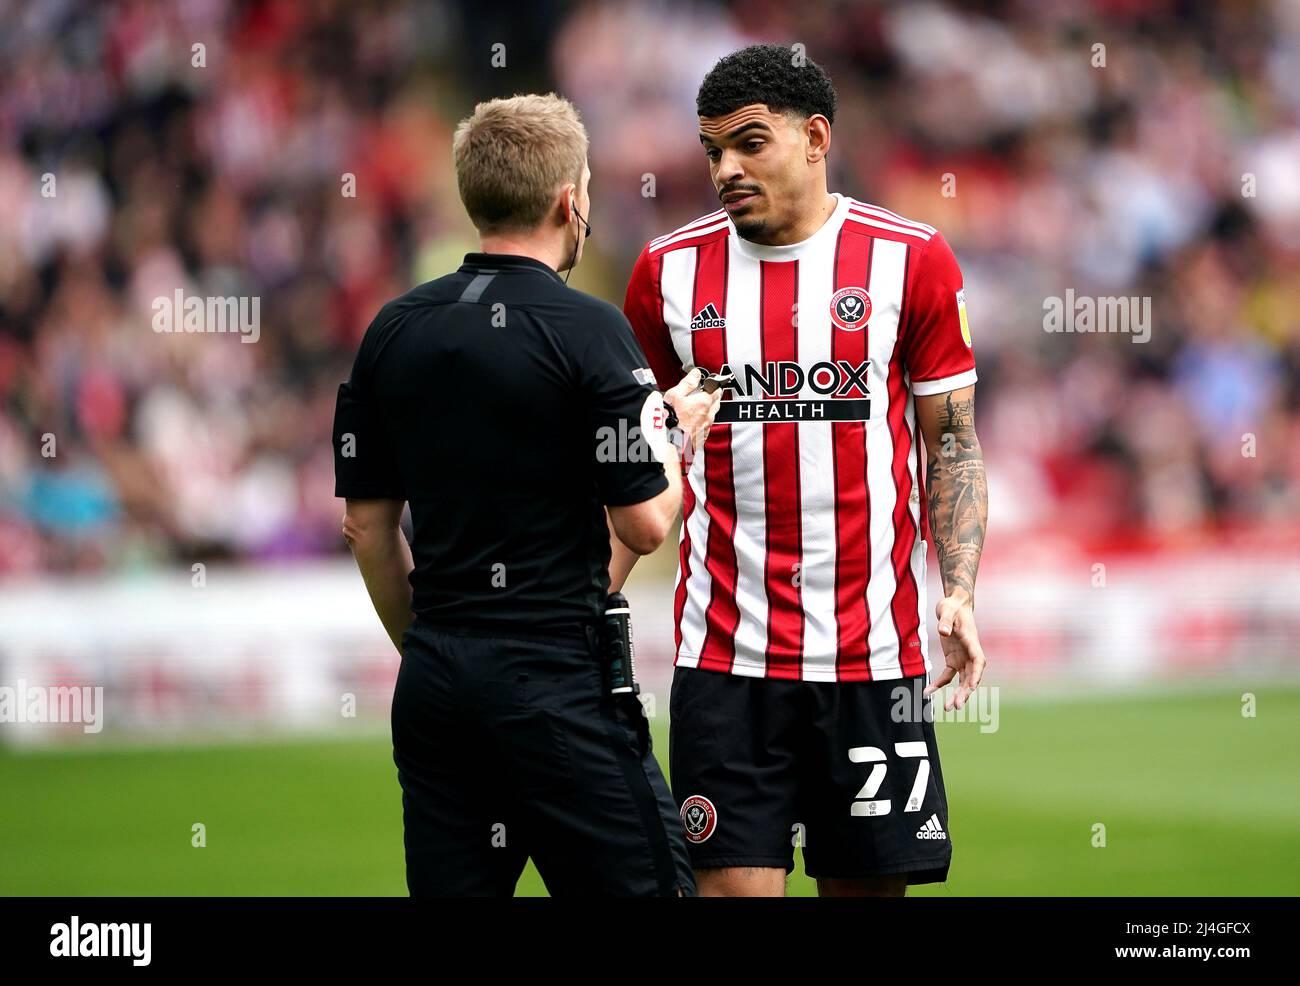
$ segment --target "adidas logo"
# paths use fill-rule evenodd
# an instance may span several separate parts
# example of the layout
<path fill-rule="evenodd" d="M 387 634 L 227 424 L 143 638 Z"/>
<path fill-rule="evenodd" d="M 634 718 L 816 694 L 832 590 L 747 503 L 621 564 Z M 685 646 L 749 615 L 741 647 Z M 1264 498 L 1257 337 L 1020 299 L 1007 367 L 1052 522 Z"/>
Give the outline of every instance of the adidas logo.
<path fill-rule="evenodd" d="M 690 331 L 696 331 L 709 328 L 724 327 L 725 323 L 723 319 L 719 314 L 713 303 L 708 303 L 703 309 L 694 316 L 690 324 Z"/>
<path fill-rule="evenodd" d="M 932 814 L 929 819 L 916 834 L 916 839 L 947 839 L 947 835 L 942 828 L 935 814 Z"/>

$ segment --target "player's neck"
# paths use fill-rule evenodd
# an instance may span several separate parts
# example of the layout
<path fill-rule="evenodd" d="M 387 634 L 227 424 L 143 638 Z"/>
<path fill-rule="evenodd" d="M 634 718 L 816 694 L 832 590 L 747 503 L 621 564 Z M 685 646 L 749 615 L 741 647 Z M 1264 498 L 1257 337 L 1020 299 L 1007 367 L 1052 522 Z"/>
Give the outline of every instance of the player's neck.
<path fill-rule="evenodd" d="M 823 188 L 819 195 L 815 195 L 808 206 L 799 210 L 796 221 L 788 227 L 770 236 L 761 238 L 746 238 L 755 243 L 768 246 L 784 246 L 800 243 L 817 233 L 831 217 L 838 204 L 838 200 Z"/>

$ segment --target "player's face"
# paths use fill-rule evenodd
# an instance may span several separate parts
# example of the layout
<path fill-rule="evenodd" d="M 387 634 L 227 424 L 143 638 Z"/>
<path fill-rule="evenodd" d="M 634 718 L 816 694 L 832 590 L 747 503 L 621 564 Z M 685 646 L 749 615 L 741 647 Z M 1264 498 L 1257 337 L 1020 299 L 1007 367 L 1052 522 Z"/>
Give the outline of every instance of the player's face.
<path fill-rule="evenodd" d="M 700 117 L 699 136 L 709 161 L 711 177 L 720 199 L 742 237 L 760 243 L 774 241 L 797 222 L 813 177 L 808 158 L 808 137 L 796 116 L 770 112 L 764 104 L 751 104 L 722 117 Z"/>

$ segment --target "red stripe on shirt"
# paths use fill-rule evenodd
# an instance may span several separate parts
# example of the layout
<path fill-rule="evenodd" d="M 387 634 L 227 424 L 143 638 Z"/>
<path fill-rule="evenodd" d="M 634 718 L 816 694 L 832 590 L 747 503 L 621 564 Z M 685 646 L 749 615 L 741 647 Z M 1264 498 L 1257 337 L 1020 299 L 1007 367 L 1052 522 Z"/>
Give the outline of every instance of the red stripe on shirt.
<path fill-rule="evenodd" d="M 705 493 L 710 521 L 704 562 L 711 578 L 711 596 L 705 611 L 705 634 L 698 665 L 701 669 L 730 672 L 735 658 L 734 636 L 739 623 L 739 611 L 736 603 L 737 563 L 735 551 L 736 512 L 730 424 L 716 424 L 711 428 L 705 447 Z M 698 312 L 711 302 L 725 322 L 726 312 L 728 261 L 728 242 L 724 237 L 701 244 L 698 248 L 692 312 Z M 693 362 L 699 367 L 717 373 L 727 360 L 725 327 L 717 327 L 691 332 Z"/>
<path fill-rule="evenodd" d="M 895 576 L 895 589 L 891 603 L 891 614 L 899 640 L 899 664 L 904 677 L 924 673 L 924 659 L 921 653 L 919 635 L 919 600 L 916 579 L 911 567 L 911 555 L 916 541 L 917 529 L 909 508 L 909 501 L 915 487 L 908 464 L 912 443 L 912 434 L 906 423 L 905 412 L 909 394 L 904 384 L 900 345 L 896 342 L 888 371 L 889 410 L 888 423 L 894 446 L 891 470 L 896 492 L 893 514 L 894 539 L 891 559 Z M 902 341 L 907 311 L 905 293 L 899 317 L 898 341 Z M 903 284 L 906 292 L 910 251 L 904 264 Z"/>
<path fill-rule="evenodd" d="M 799 461 L 799 424 L 762 424 L 766 531 L 765 583 L 768 605 L 766 664 L 768 678 L 797 679 L 801 677 L 804 618 L 801 594 L 801 574 L 802 544 Z M 764 367 L 773 362 L 798 361 L 797 332 L 793 319 L 798 291 L 798 262 L 761 262 L 760 278 L 761 289 L 760 360 Z"/>
<path fill-rule="evenodd" d="M 866 477 L 866 427 L 864 422 L 832 422 L 836 546 L 835 611 L 838 644 L 836 658 L 837 680 L 866 680 L 870 678 L 868 637 L 869 619 L 866 591 L 870 569 L 869 502 Z M 851 286 L 868 287 L 872 239 L 846 224 L 839 233 L 833 270 L 833 289 Z M 832 323 L 832 360 L 845 360 L 855 366 L 867 358 L 869 323 L 861 332 L 842 331 Z M 857 386 L 846 397 L 866 397 Z"/>

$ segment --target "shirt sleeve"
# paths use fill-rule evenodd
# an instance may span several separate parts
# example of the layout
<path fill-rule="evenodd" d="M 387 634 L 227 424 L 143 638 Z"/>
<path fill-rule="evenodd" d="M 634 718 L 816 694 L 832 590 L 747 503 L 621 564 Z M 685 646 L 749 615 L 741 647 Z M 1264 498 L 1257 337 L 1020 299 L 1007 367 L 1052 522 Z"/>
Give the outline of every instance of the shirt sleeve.
<path fill-rule="evenodd" d="M 613 306 L 601 304 L 601 314 L 590 319 L 585 336 L 585 345 L 577 360 L 580 387 L 588 406 L 598 495 L 604 504 L 614 506 L 633 504 L 653 498 L 669 486 L 663 464 L 652 451 L 652 446 L 666 441 L 662 399 L 646 372 L 646 361 L 625 318 Z"/>
<path fill-rule="evenodd" d="M 977 380 L 961 272 L 950 247 L 942 235 L 936 232 L 922 250 L 911 276 L 910 291 L 907 298 L 902 344 L 904 365 L 910 377 L 912 392 L 919 397 L 944 393 L 971 385 Z"/>
<path fill-rule="evenodd" d="M 681 361 L 673 347 L 669 330 L 663 319 L 663 306 L 660 282 L 662 271 L 662 259 L 657 260 L 651 256 L 648 243 L 636 261 L 627 289 L 624 305 L 624 313 L 656 379 L 659 389 L 666 391 L 676 385 L 685 374 Z"/>
<path fill-rule="evenodd" d="M 359 499 L 406 499 L 402 479 L 390 436 L 386 433 L 370 382 L 371 354 L 374 329 L 373 324 L 364 337 L 349 379 L 340 384 L 337 395 L 332 439 L 335 468 L 335 497 Z"/>

